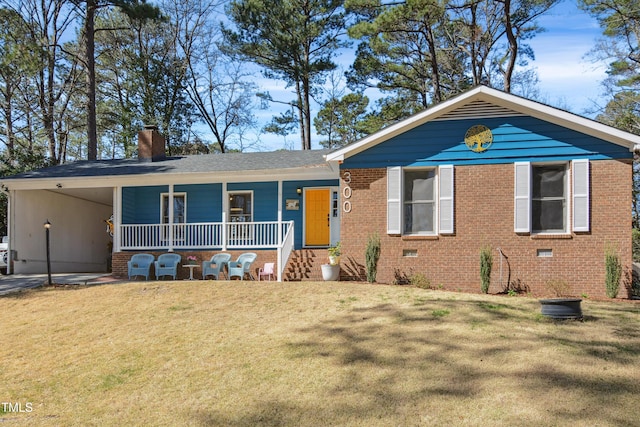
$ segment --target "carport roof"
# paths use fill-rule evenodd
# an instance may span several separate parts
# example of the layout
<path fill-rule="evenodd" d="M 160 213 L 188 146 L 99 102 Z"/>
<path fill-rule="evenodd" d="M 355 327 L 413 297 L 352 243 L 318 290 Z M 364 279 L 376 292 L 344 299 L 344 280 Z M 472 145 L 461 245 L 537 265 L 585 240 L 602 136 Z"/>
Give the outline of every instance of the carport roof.
<path fill-rule="evenodd" d="M 185 174 L 243 172 L 264 172 L 280 170 L 323 168 L 329 167 L 324 157 L 331 150 L 310 150 L 284 151 L 269 152 L 235 153 L 199 155 L 172 156 L 160 161 L 148 162 L 141 162 L 137 159 L 123 159 L 74 162 L 36 170 L 1 178 L 2 181 L 10 180 L 62 178 L 134 176 L 156 174 Z"/>

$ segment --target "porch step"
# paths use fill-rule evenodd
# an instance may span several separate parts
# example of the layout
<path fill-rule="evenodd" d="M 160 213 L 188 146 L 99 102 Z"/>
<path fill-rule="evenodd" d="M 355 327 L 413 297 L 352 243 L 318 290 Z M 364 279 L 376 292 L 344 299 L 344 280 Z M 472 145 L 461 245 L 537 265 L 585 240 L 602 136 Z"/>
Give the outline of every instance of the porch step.
<path fill-rule="evenodd" d="M 322 256 L 318 256 L 314 250 L 310 249 L 294 250 L 284 271 L 284 280 L 289 281 L 311 281 L 322 280 L 322 275 L 320 266 L 323 261 Z M 326 252 L 326 250 L 319 250 L 322 252 Z"/>

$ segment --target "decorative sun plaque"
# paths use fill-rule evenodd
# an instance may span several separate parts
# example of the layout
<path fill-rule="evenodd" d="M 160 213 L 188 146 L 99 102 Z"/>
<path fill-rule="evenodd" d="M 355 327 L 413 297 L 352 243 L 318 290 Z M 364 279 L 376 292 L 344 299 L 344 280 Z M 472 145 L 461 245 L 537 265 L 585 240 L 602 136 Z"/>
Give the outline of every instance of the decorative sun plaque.
<path fill-rule="evenodd" d="M 483 125 L 474 125 L 468 129 L 465 135 L 464 139 L 465 143 L 469 149 L 475 152 L 482 152 L 486 150 L 491 146 L 493 139 L 492 133 L 490 129 Z"/>

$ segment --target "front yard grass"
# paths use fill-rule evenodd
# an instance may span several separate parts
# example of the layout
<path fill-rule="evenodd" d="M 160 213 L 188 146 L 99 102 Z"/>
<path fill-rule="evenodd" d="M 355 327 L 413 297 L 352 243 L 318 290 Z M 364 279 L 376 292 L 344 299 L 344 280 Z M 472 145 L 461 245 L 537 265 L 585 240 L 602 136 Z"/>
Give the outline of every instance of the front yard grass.
<path fill-rule="evenodd" d="M 627 302 L 583 301 L 584 321 L 555 322 L 541 316 L 536 298 L 464 294 L 405 287 L 353 283 L 200 282 L 140 282 L 71 289 L 42 289 L 0 298 L 0 323 L 3 336 L 0 351 L 0 403 L 0 421 L 3 425 L 58 426 L 188 425 L 197 426 L 331 426 L 573 425 L 626 426 L 637 425 L 640 390 L 640 305 Z"/>

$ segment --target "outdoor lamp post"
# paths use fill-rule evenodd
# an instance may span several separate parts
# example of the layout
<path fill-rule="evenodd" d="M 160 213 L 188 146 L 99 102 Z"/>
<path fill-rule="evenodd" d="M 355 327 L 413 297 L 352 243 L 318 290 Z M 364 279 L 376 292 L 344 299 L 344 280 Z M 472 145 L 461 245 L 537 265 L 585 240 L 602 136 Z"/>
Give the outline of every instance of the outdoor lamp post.
<path fill-rule="evenodd" d="M 44 224 L 45 231 L 46 235 L 46 257 L 47 263 L 48 283 L 50 287 L 52 284 L 51 274 L 50 251 L 50 230 L 51 224 L 48 219 L 47 220 Z"/>

